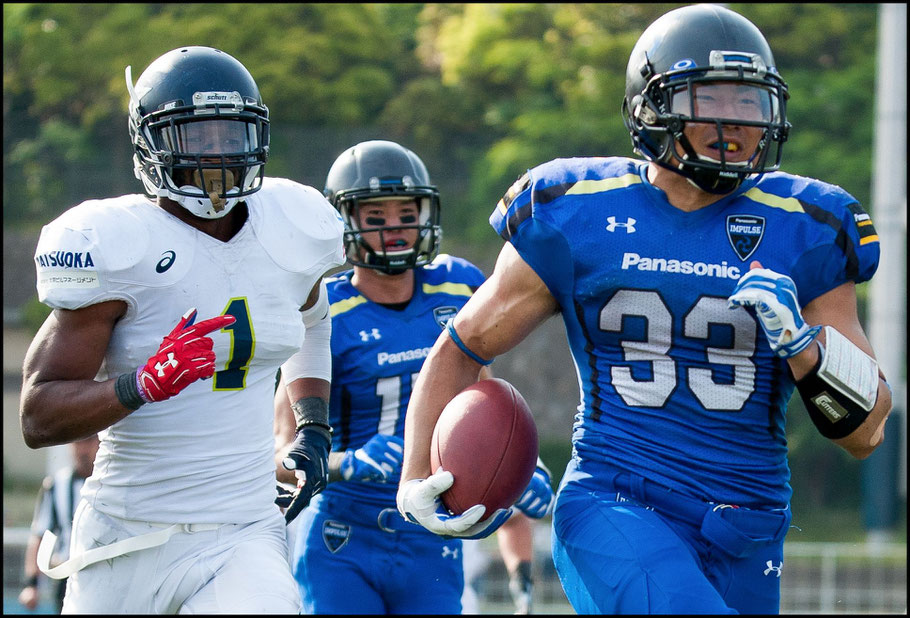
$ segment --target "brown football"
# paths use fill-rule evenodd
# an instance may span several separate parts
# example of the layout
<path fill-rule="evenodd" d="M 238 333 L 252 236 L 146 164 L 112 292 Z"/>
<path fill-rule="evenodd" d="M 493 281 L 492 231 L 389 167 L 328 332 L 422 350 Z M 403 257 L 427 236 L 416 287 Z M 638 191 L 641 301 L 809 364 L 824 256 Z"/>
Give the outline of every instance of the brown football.
<path fill-rule="evenodd" d="M 484 520 L 498 509 L 512 506 L 527 487 L 535 469 L 538 456 L 538 439 L 536 425 L 527 403 L 516 389 L 505 380 L 494 378 L 479 381 L 466 388 L 453 398 L 442 411 L 433 432 L 431 446 L 431 468 L 434 473 L 440 466 L 453 474 L 454 483 L 441 497 L 443 504 L 456 516 L 477 503 L 486 506 Z"/>

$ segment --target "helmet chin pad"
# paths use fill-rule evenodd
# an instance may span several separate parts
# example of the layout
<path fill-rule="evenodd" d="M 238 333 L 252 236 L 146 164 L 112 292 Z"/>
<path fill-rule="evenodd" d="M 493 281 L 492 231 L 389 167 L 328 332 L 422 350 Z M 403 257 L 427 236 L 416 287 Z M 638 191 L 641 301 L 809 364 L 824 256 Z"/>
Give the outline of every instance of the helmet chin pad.
<path fill-rule="evenodd" d="M 221 196 L 214 193 L 204 197 L 173 193 L 164 189 L 158 194 L 176 202 L 195 216 L 206 219 L 217 219 L 227 215 L 240 200 L 236 197 L 221 198 Z M 194 189 L 198 190 L 198 186 L 184 186 L 179 189 L 185 192 Z M 235 187 L 229 190 L 238 194 L 239 190 Z M 217 199 L 217 207 L 215 201 L 211 198 Z"/>

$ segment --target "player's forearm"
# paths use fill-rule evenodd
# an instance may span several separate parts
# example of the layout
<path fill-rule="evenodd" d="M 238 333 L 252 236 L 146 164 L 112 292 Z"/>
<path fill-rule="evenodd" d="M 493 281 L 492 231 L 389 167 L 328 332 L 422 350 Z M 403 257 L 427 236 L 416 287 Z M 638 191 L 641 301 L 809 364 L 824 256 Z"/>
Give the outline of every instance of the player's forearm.
<path fill-rule="evenodd" d="M 85 438 L 106 428 L 129 415 L 133 411 L 122 404 L 115 393 L 115 379 L 102 382 L 91 380 L 58 380 L 42 382 L 33 376 L 26 379 L 21 398 L 20 419 L 24 439 L 29 448 L 39 448 L 68 443 Z"/>
<path fill-rule="evenodd" d="M 416 478 L 426 478 L 431 474 L 429 457 L 432 434 L 436 423 L 445 405 L 459 392 L 477 380 L 480 366 L 462 353 L 448 336 L 442 336 L 437 341 L 424 364 L 410 399 L 405 421 L 405 434 L 404 459 L 401 477 L 401 482 Z"/>
<path fill-rule="evenodd" d="M 861 425 L 848 436 L 833 441 L 857 459 L 865 459 L 880 445 L 884 438 L 884 426 L 892 408 L 892 397 L 891 392 L 884 380 L 880 378 L 878 386 L 877 400 L 875 405 Z"/>

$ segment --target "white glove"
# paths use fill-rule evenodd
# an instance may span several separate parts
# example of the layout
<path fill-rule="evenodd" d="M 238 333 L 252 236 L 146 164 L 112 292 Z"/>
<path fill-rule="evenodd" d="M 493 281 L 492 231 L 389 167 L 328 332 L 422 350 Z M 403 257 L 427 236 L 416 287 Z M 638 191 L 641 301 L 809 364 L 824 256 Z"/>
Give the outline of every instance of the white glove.
<path fill-rule="evenodd" d="M 795 285 L 791 277 L 763 268 L 754 268 L 741 277 L 728 300 L 728 307 L 732 309 L 738 306 L 747 306 L 753 308 L 773 352 L 781 358 L 790 358 L 808 347 L 817 336 L 822 326 L 808 327 L 801 314 Z"/>
<path fill-rule="evenodd" d="M 454 476 L 440 467 L 435 473 L 426 479 L 412 479 L 400 485 L 396 499 L 398 510 L 404 518 L 423 527 L 437 535 L 467 539 L 483 538 L 491 534 L 511 516 L 513 508 L 496 510 L 487 520 L 481 521 L 487 507 L 478 504 L 471 507 L 459 516 L 451 515 L 442 503 L 439 496 L 453 485 Z"/>

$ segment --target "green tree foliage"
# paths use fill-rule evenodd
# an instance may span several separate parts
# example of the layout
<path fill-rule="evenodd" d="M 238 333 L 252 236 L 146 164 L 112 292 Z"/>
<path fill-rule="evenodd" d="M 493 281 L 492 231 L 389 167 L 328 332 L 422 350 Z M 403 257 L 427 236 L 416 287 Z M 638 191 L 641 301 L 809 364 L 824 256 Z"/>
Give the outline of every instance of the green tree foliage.
<path fill-rule="evenodd" d="M 149 62 L 166 50 L 185 44 L 211 45 L 230 51 L 251 69 L 271 110 L 274 140 L 271 174 L 295 176 L 308 147 L 329 158 L 344 146 L 308 144 L 294 128 L 371 129 L 374 135 L 397 139 L 418 150 L 445 191 L 449 234 L 464 240 L 493 241 L 485 217 L 506 188 L 527 168 L 557 156 L 632 155 L 631 145 L 619 113 L 628 54 L 644 27 L 675 4 L 4 4 L 4 223 L 45 219 L 102 187 L 109 194 L 134 190 L 124 117 L 127 101 L 122 69 L 132 64 L 134 80 Z M 761 26 L 775 51 L 778 66 L 790 85 L 792 138 L 785 148 L 785 169 L 840 184 L 868 205 L 871 172 L 876 23 L 875 5 L 781 4 L 731 4 Z"/>

